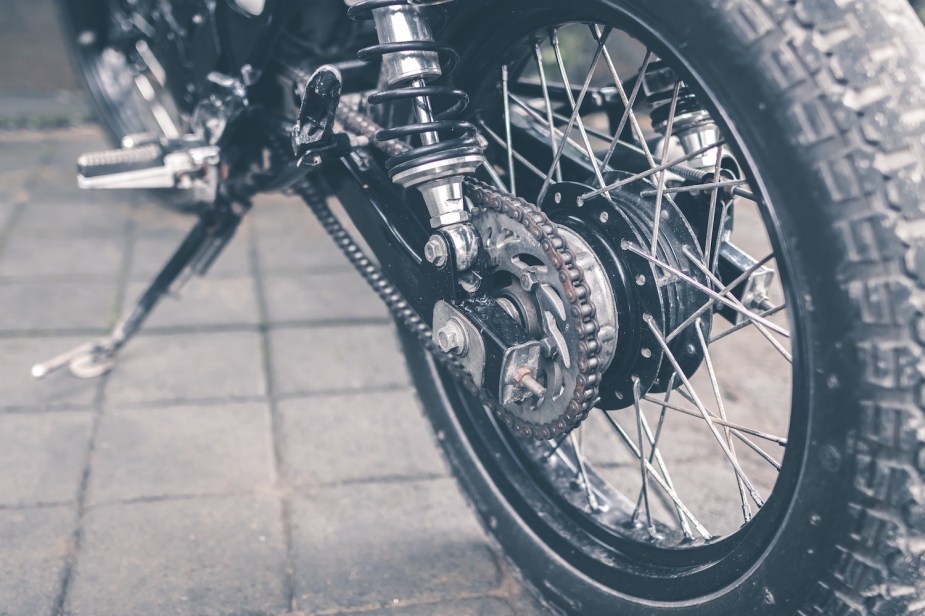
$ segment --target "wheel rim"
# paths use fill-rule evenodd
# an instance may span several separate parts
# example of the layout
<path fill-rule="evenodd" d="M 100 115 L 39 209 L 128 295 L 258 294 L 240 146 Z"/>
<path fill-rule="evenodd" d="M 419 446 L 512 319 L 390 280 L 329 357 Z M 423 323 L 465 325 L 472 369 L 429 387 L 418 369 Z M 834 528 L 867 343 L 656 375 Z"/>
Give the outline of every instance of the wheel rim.
<path fill-rule="evenodd" d="M 712 335 L 702 327 L 696 333 L 705 350 L 702 369 L 665 399 L 642 395 L 639 405 L 608 413 L 596 410 L 582 428 L 557 443 L 529 445 L 514 437 L 447 380 L 460 425 L 489 473 L 522 518 L 557 552 L 582 570 L 611 587 L 638 596 L 660 600 L 675 600 L 707 595 L 742 574 L 770 543 L 792 497 L 802 462 L 808 416 L 804 317 L 790 285 L 777 283 L 776 304 L 764 312 L 767 319 L 714 328 Z M 564 71 L 576 102 L 595 86 L 595 76 L 572 75 L 562 40 L 562 24 L 591 33 L 592 57 L 609 30 L 603 23 L 594 31 L 587 22 L 565 17 L 562 10 L 554 8 L 525 19 L 516 35 L 507 34 L 507 48 L 486 50 L 484 57 L 502 58 L 507 68 L 495 81 L 482 79 L 472 109 L 489 143 L 489 158 L 495 169 L 485 177 L 510 191 L 514 175 L 514 192 L 533 202 L 540 200 L 534 186 L 517 187 L 519 174 L 534 173 L 546 193 L 556 180 L 556 164 L 535 173 L 529 155 L 519 152 L 509 119 L 519 105 L 536 123 L 552 121 L 559 131 L 548 147 L 551 159 L 570 124 L 576 149 L 596 154 L 600 164 L 615 142 L 581 114 L 561 114 L 550 105 L 551 67 L 562 85 Z M 758 427 L 736 421 L 738 404 L 730 403 L 727 383 L 719 368 L 737 356 L 712 345 L 739 339 L 749 330 L 785 363 L 789 386 L 782 422 Z M 669 429 L 695 426 L 686 422 L 701 422 L 711 437 L 702 443 L 686 443 L 697 454 L 707 445 L 718 447 L 732 479 L 741 521 L 745 523 L 744 502 L 752 509 L 748 523 L 709 527 L 688 503 L 709 504 L 713 497 L 694 499 L 684 495 L 678 477 L 689 479 L 698 473 L 666 474 L 680 459 L 668 453 Z M 757 261 L 773 265 L 781 281 L 792 270 L 781 247 L 785 242 L 771 203 L 763 195 L 761 177 L 747 164 L 749 153 L 740 141 L 727 136 L 727 144 L 744 166 L 744 180 L 733 185 L 756 195 L 752 214 L 735 214 L 748 226 L 763 225 L 770 251 Z M 644 59 L 654 52 L 685 80 L 722 131 L 731 136 L 716 101 L 672 50 L 640 22 L 614 14 L 637 42 L 645 41 Z M 616 434 L 629 455 L 607 467 L 594 439 L 606 429 Z M 540 57 L 533 74 L 544 87 L 529 99 L 518 94 L 524 58 Z M 604 65 L 611 78 L 618 61 L 606 44 L 592 61 Z M 772 481 L 755 481 L 750 456 L 774 469 Z M 712 180 L 713 202 L 720 202 L 719 193 L 734 186 L 718 172 Z M 643 88 L 635 88 L 637 76 L 630 76 L 624 88 L 626 98 L 643 100 Z M 678 90 L 673 86 L 667 105 L 669 126 L 680 107 Z M 655 193 L 674 194 L 661 173 L 653 173 Z M 650 167 L 677 157 L 662 149 L 651 154 Z M 636 463 L 636 486 L 626 487 L 630 462 Z M 622 125 L 633 126 L 635 110 L 618 118 Z M 596 188 L 605 185 L 606 164 L 596 176 Z M 710 280 L 715 304 L 723 286 Z M 610 501 L 607 511 L 595 511 L 596 501 Z M 559 26 L 555 44 L 547 29 Z M 642 465 L 637 453 L 641 445 L 646 454 Z M 660 538 L 651 540 L 649 526 L 654 527 Z M 618 507 L 620 494 L 633 496 Z M 652 503 L 660 494 L 667 500 L 661 505 Z M 646 521 L 628 526 L 627 517 Z M 728 506 L 723 507 L 719 517 L 728 519 Z M 670 577 L 670 585 L 651 582 Z M 652 57 L 636 66 L 652 66 Z M 731 462 L 730 452 L 739 462 L 737 470 Z M 703 419 L 704 411 L 713 416 L 711 423 Z M 793 353 L 792 367 L 784 355 Z M 786 329 L 793 337 L 780 337 Z M 497 100 L 507 95 L 507 105 Z"/>

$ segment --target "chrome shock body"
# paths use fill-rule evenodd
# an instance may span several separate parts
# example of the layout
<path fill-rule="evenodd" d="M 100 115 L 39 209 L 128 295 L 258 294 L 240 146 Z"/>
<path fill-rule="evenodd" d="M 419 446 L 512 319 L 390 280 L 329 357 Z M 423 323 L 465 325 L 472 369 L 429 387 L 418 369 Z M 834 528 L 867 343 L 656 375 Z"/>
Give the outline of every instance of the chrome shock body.
<path fill-rule="evenodd" d="M 434 83 L 452 71 L 458 60 L 458 54 L 453 49 L 437 44 L 423 11 L 428 7 L 446 3 L 453 0 L 348 0 L 348 14 L 355 19 L 374 19 L 380 44 L 360 50 L 359 59 L 371 60 L 381 56 L 383 89 L 370 95 L 369 104 L 378 105 L 410 100 L 415 120 L 412 124 L 380 130 L 376 136 L 379 142 L 416 136 L 420 139 L 420 145 L 388 159 L 386 166 L 393 181 L 406 188 L 416 187 L 422 194 L 430 216 L 430 224 L 435 229 L 466 222 L 468 218 L 463 195 L 463 177 L 472 173 L 484 162 L 484 155 L 476 137 L 476 128 L 470 123 L 454 119 L 468 106 L 468 96 L 462 91 Z M 439 99 L 450 104 L 449 108 L 439 113 L 433 112 L 432 99 Z"/>
<path fill-rule="evenodd" d="M 686 155 L 698 151 L 711 144 L 720 141 L 720 131 L 709 112 L 700 103 L 685 82 L 680 82 L 675 102 L 674 87 L 678 80 L 673 70 L 659 59 L 651 64 L 644 80 L 644 87 L 649 103 L 653 128 L 664 136 L 672 104 L 676 106 L 671 134 L 678 140 Z M 697 169 L 709 169 L 715 166 L 720 152 L 716 149 L 710 149 L 690 160 L 687 164 Z"/>

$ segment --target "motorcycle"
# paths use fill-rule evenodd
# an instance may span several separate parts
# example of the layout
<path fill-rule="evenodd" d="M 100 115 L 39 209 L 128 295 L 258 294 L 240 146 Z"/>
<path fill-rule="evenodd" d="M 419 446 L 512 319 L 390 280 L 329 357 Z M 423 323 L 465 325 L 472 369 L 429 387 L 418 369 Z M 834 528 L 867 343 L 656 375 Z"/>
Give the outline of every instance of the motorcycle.
<path fill-rule="evenodd" d="M 414 385 L 446 461 L 496 547 L 541 601 L 557 612 L 599 614 L 906 614 L 925 610 L 925 441 L 922 292 L 925 276 L 925 59 L 920 52 L 923 30 L 908 2 L 811 0 L 312 0 L 61 0 L 75 62 L 116 149 L 80 156 L 77 182 L 87 189 L 160 189 L 172 202 L 188 204 L 197 222 L 138 302 L 109 335 L 32 368 L 36 378 L 65 367 L 81 378 L 107 373 L 160 298 L 215 262 L 259 193 L 280 191 L 299 196 L 394 316 Z"/>

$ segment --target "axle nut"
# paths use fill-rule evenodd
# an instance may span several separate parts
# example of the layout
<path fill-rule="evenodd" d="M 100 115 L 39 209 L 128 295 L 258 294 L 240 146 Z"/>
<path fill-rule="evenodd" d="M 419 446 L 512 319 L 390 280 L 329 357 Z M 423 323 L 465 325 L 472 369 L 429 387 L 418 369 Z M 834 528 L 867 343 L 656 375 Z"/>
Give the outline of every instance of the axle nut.
<path fill-rule="evenodd" d="M 446 264 L 448 257 L 448 247 L 444 238 L 440 235 L 434 234 L 429 239 L 425 245 L 424 250 L 424 255 L 426 260 L 433 265 L 440 268 Z"/>

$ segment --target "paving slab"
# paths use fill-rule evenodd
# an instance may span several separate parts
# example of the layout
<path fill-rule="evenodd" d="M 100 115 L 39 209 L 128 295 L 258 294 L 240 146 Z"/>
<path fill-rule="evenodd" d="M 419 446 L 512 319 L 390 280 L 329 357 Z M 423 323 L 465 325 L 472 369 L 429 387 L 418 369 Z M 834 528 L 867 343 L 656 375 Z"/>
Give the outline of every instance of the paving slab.
<path fill-rule="evenodd" d="M 25 206 L 15 228 L 15 235 L 20 236 L 73 237 L 97 237 L 118 236 L 125 231 L 131 220 L 132 207 L 130 203 L 114 202 L 98 199 L 95 193 L 91 201 L 75 200 L 72 196 L 48 197 L 32 197 Z"/>
<path fill-rule="evenodd" d="M 84 524 L 82 546 L 66 608 L 67 614 L 100 616 L 134 614 L 194 614 L 203 616 L 237 614 L 279 614 L 286 611 L 285 570 L 285 550 L 282 537 L 278 500 L 270 497 L 239 497 L 192 500 L 188 499 L 102 506 L 89 509 Z"/>
<path fill-rule="evenodd" d="M 312 237 L 327 237 L 314 215 L 300 198 L 277 193 L 258 195 L 254 201 L 254 205 L 249 217 L 259 236 L 269 238 L 283 236 Z"/>
<path fill-rule="evenodd" d="M 118 367 L 111 374 L 107 388 L 107 401 L 114 406 L 129 403 L 150 403 L 168 401 L 188 401 L 200 399 L 234 399 L 259 397 L 266 393 L 260 337 L 256 332 L 217 332 L 213 333 L 191 333 L 138 336 L 120 354 Z"/>
<path fill-rule="evenodd" d="M 47 141 L 39 139 L 31 139 L 27 141 L 19 141 L 7 143 L 0 151 L 0 171 L 27 170 L 32 169 L 38 165 L 43 158 L 47 157 L 51 146 Z"/>
<path fill-rule="evenodd" d="M 153 279 L 183 240 L 186 231 L 193 226 L 194 221 L 191 217 L 186 224 L 184 230 L 148 236 L 142 234 L 134 241 L 130 274 L 131 280 L 146 283 Z M 252 269 L 245 229 L 241 229 L 225 249 L 208 272 L 207 278 L 211 280 L 230 277 L 244 277 L 250 275 Z M 195 285 L 195 277 L 190 283 Z"/>
<path fill-rule="evenodd" d="M 52 614 L 60 587 L 60 579 L 65 560 L 65 556 L 72 539 L 76 510 L 72 507 L 50 507 L 37 509 L 0 511 L 0 606 L 0 615 L 25 615 Z"/>
<path fill-rule="evenodd" d="M 0 338 L 0 389 L 3 393 L 0 403 L 0 408 L 29 408 L 37 410 L 63 408 L 87 408 L 93 403 L 98 384 L 96 380 L 79 379 L 69 374 L 66 370 L 57 372 L 37 381 L 30 375 L 31 365 L 49 359 L 88 341 L 87 337 L 50 337 L 46 338 Z"/>
<path fill-rule="evenodd" d="M 95 448 L 88 499 L 90 503 L 130 499 L 246 492 L 269 488 L 274 480 L 273 457 L 269 412 L 265 403 L 252 404 L 226 404 L 202 406 L 183 406 L 107 412 L 102 419 Z"/>
<path fill-rule="evenodd" d="M 371 394 L 316 396 L 283 401 L 277 406 L 282 419 L 285 463 L 288 481 L 297 485 L 445 475 L 446 469 L 436 450 L 427 442 L 432 438 L 412 392 L 405 391 Z"/>
<path fill-rule="evenodd" d="M 0 170 L 0 235 L 4 234 L 9 226 L 17 215 L 17 211 L 22 207 L 21 203 L 25 198 L 25 191 L 19 191 L 5 182 L 2 177 L 3 172 Z"/>
<path fill-rule="evenodd" d="M 115 280 L 122 269 L 126 244 L 125 239 L 117 236 L 110 236 L 103 238 L 71 237 L 31 237 L 17 234 L 14 227 L 0 257 L 0 276 L 20 278 L 37 277 L 46 277 L 61 279 L 77 276 L 95 277 L 100 279 Z"/>
<path fill-rule="evenodd" d="M 46 165 L 70 172 L 69 180 L 55 187 L 59 190 L 69 190 L 76 193 L 91 194 L 90 191 L 83 191 L 77 188 L 76 177 L 76 160 L 81 154 L 91 151 L 106 149 L 113 147 L 104 130 L 97 124 L 90 123 L 85 125 L 73 127 L 45 133 L 45 138 L 39 140 L 47 146 L 47 156 Z M 110 190 L 91 191 L 97 194 L 118 198 L 121 195 L 128 194 L 128 191 Z M 32 134 L 42 137 L 42 133 L 37 132 Z"/>
<path fill-rule="evenodd" d="M 275 392 L 281 396 L 312 392 L 352 391 L 370 387 L 391 387 L 408 384 L 408 378 L 402 357 L 397 349 L 393 327 L 389 324 L 304 328 L 278 328 L 270 332 L 270 350 Z"/>
<path fill-rule="evenodd" d="M 204 278 L 193 277 L 178 294 L 165 297 L 145 323 L 146 329 L 170 327 L 210 327 L 236 325 L 246 325 L 257 326 L 259 317 L 254 281 L 250 277 L 225 278 L 208 276 Z M 130 309 L 147 287 L 147 283 L 138 281 L 129 285 L 122 310 Z"/>
<path fill-rule="evenodd" d="M 451 480 L 439 479 L 432 481 L 384 484 L 361 484 L 316 490 L 295 499 L 294 511 L 295 585 L 299 608 L 309 613 L 391 605 L 424 597 L 448 597 L 486 593 L 498 587 L 502 575 L 480 530 Z"/>
<path fill-rule="evenodd" d="M 0 506 L 20 506 L 48 503 L 72 502 L 76 500 L 83 474 L 93 420 L 92 414 L 88 412 L 48 412 L 33 414 L 0 414 Z"/>
<path fill-rule="evenodd" d="M 344 269 L 350 267 L 349 263 L 328 235 L 320 227 L 316 227 L 311 233 L 295 233 L 282 235 L 258 236 L 258 256 L 260 266 L 265 275 L 274 273 L 328 270 L 335 268 Z"/>
<path fill-rule="evenodd" d="M 515 612 L 513 607 L 500 598 L 494 597 L 480 597 L 478 598 L 406 606 L 399 604 L 389 608 L 378 609 L 363 613 L 369 616 L 508 616 L 534 614 L 540 612 L 530 611 Z"/>
<path fill-rule="evenodd" d="M 390 319 L 389 311 L 364 280 L 351 268 L 340 272 L 326 272 L 269 276 L 264 282 L 269 321 L 274 322 L 288 322 L 308 320 L 326 321 L 347 320 Z"/>
<path fill-rule="evenodd" d="M 166 195 L 153 191 L 145 191 L 140 190 L 123 193 L 131 196 L 132 201 L 137 205 L 132 212 L 132 219 L 138 237 L 153 237 L 173 235 L 182 236 L 192 227 L 196 220 L 195 214 L 189 209 L 173 203 Z"/>
<path fill-rule="evenodd" d="M 0 281 L 0 331 L 40 332 L 67 329 L 106 329 L 112 324 L 117 290 L 116 282 L 95 281 L 75 282 L 51 281 L 26 281 Z"/>

